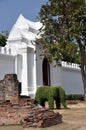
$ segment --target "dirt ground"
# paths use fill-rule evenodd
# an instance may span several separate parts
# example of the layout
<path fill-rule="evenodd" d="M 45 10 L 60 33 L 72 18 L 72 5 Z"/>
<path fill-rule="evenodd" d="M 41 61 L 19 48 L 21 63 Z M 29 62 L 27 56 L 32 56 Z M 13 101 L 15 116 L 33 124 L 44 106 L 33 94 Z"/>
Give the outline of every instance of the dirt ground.
<path fill-rule="evenodd" d="M 0 130 L 86 130 L 86 103 L 82 102 L 80 102 L 76 104 L 68 104 L 68 109 L 53 110 L 56 112 L 58 111 L 58 112 L 62 114 L 62 117 L 63 123 L 53 126 L 45 128 L 23 128 L 20 126 L 8 126 L 0 127 Z"/>
<path fill-rule="evenodd" d="M 80 103 L 76 104 L 68 105 L 68 108 L 70 109 L 62 109 L 58 111 L 62 114 L 63 118 L 63 122 L 62 125 L 56 126 L 59 127 L 55 130 L 64 130 L 62 129 L 69 130 L 86 130 L 86 103 L 78 102 Z"/>
<path fill-rule="evenodd" d="M 76 104 L 70 104 L 66 105 L 68 106 L 68 109 L 53 110 L 56 112 L 57 111 L 62 114 L 62 117 L 63 123 L 61 123 L 61 124 L 46 128 L 40 129 L 36 128 L 38 129 L 37 130 L 80 130 L 86 130 L 86 103 L 84 102 L 80 102 Z M 23 129 L 26 130 L 36 130 L 34 129 Z"/>

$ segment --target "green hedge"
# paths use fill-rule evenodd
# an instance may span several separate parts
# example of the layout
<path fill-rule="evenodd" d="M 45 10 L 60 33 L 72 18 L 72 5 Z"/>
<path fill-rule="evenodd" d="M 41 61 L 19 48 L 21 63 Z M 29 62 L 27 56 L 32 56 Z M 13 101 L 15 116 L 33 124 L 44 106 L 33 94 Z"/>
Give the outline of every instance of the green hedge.
<path fill-rule="evenodd" d="M 84 94 L 68 94 L 70 95 L 66 95 L 66 100 L 77 100 L 84 101 Z"/>
<path fill-rule="evenodd" d="M 45 86 L 41 86 L 43 87 L 39 87 L 36 92 L 35 99 L 36 101 L 44 107 L 45 107 L 45 101 L 48 101 L 49 105 L 49 108 L 52 109 L 54 108 L 54 99 L 56 102 L 56 107 L 57 109 L 61 107 L 61 102 L 64 108 L 68 107 L 66 105 L 65 96 L 65 92 L 63 88 L 59 86 L 60 87 L 55 87 Z"/>

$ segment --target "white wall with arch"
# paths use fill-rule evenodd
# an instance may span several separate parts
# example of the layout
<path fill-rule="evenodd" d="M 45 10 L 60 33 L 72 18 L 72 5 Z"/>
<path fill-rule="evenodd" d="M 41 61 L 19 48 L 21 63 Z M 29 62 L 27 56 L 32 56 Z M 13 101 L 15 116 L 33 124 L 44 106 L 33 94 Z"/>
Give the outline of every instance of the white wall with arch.
<path fill-rule="evenodd" d="M 35 43 L 36 38 L 40 38 L 39 34 L 38 36 L 38 31 L 42 25 L 40 22 L 33 22 L 28 20 L 21 15 L 20 15 L 17 21 L 12 28 L 7 41 L 7 45 L 4 47 L 0 47 L 0 80 L 2 80 L 5 74 L 10 73 L 16 73 L 18 77 L 18 79 L 22 84 L 22 89 L 21 95 L 27 95 L 34 97 L 37 87 L 42 86 L 43 84 L 43 60 L 44 58 L 42 54 L 44 54 L 44 53 L 41 46 L 40 45 Z M 67 63 L 62 61 L 61 63 L 60 61 L 60 67 L 58 64 L 57 67 L 55 62 L 54 62 L 49 65 L 50 69 L 50 85 L 54 87 L 55 86 L 63 86 L 67 94 L 83 94 L 84 92 L 83 85 L 80 68 L 79 65 L 71 63 Z"/>
<path fill-rule="evenodd" d="M 59 67 L 59 65 L 55 65 L 57 64 L 54 62 L 50 64 L 50 78 L 51 86 L 62 86 L 64 89 L 67 95 L 68 94 L 84 94 L 83 82 L 82 81 L 81 71 L 79 65 L 77 64 L 64 62 L 64 61 L 59 62 L 61 63 Z M 42 57 L 40 56 L 42 53 L 42 49 L 41 51 L 40 47 L 37 47 L 37 65 L 36 70 L 37 74 L 36 72 L 37 80 L 37 85 L 38 87 L 43 85 L 43 72 L 42 67 L 43 59 L 43 55 Z"/>

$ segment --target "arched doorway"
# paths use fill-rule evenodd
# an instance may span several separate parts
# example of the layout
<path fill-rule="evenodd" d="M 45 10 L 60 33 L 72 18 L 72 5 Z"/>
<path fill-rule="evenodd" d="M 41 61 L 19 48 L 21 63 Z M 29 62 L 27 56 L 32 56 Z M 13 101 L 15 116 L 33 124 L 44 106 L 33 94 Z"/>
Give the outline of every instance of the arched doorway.
<path fill-rule="evenodd" d="M 47 58 L 45 57 L 43 60 L 42 68 L 43 74 L 43 85 L 50 86 L 50 66 Z"/>

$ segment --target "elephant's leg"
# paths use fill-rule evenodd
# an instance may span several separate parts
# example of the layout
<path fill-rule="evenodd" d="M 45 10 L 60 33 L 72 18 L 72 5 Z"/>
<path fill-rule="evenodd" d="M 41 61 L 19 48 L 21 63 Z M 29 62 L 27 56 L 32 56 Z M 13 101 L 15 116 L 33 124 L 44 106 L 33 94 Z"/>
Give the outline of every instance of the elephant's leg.
<path fill-rule="evenodd" d="M 44 108 L 45 106 L 45 100 L 43 99 L 41 99 L 41 104 Z"/>
<path fill-rule="evenodd" d="M 41 105 L 41 98 L 37 98 L 35 99 L 37 103 Z"/>
<path fill-rule="evenodd" d="M 66 108 L 67 108 L 65 97 L 66 97 L 65 94 L 64 90 L 61 96 L 60 94 L 60 96 L 61 102 L 63 107 Z"/>
<path fill-rule="evenodd" d="M 48 99 L 49 107 L 50 109 L 54 109 L 54 99 L 55 98 L 51 97 L 49 98 Z"/>
<path fill-rule="evenodd" d="M 59 109 L 61 108 L 60 99 L 61 98 L 56 98 L 56 108 Z"/>
<path fill-rule="evenodd" d="M 67 107 L 65 99 L 61 99 L 63 100 L 61 101 L 64 108 L 68 108 Z"/>

